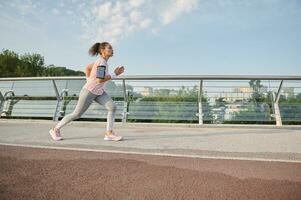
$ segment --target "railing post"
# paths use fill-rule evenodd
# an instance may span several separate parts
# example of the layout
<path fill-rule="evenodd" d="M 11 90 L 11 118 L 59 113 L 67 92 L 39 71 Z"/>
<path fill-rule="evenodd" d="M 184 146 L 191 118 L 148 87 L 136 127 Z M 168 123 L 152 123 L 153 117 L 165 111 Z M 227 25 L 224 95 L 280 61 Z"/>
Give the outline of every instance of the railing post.
<path fill-rule="evenodd" d="M 128 111 L 128 96 L 126 90 L 125 78 L 124 80 L 123 78 L 123 88 L 124 96 L 124 100 L 123 104 L 124 103 L 123 107 L 122 118 L 122 123 L 126 123 L 127 119 Z"/>
<path fill-rule="evenodd" d="M 65 96 L 68 96 L 68 88 L 67 90 L 68 86 L 69 80 L 67 80 L 65 86 L 65 87 L 60 94 L 60 100 L 64 102 L 60 105 L 60 110 L 58 110 L 58 111 L 60 115 L 60 116 L 64 117 L 65 115 L 66 108 L 69 103 L 71 100 L 66 101 L 65 98 Z"/>
<path fill-rule="evenodd" d="M 57 103 L 53 118 L 53 121 L 58 121 L 60 110 L 61 98 L 58 91 L 55 81 L 56 80 L 52 80 L 56 96 L 57 100 Z"/>
<path fill-rule="evenodd" d="M 275 99 L 273 103 L 274 103 L 274 112 L 275 114 L 276 126 L 282 126 L 282 122 L 281 115 L 278 102 L 279 102 L 280 96 L 281 91 L 283 83 L 283 80 L 281 80 L 277 93 Z"/>
<path fill-rule="evenodd" d="M 12 90 L 10 90 L 5 93 L 3 98 L 5 99 L 3 100 L 7 102 L 3 105 L 3 108 L 1 112 L 1 114 L 5 113 L 6 116 L 10 116 L 12 112 L 14 104 L 13 99 L 10 99 L 6 100 L 8 95 L 9 95 L 10 93 L 11 97 L 15 96 L 14 91 Z"/>
<path fill-rule="evenodd" d="M 200 80 L 199 85 L 198 100 L 198 111 L 197 115 L 198 117 L 199 125 L 203 125 L 203 113 L 202 104 L 203 88 L 203 80 Z"/>
<path fill-rule="evenodd" d="M 3 95 L 2 94 L 0 90 L 0 117 L 1 119 L 2 110 L 3 112 L 4 102 L 5 100 Z"/>
<path fill-rule="evenodd" d="M 14 87 L 15 81 L 12 81 L 11 89 L 8 91 L 4 93 L 3 99 L 4 99 L 0 115 L 1 118 L 1 116 L 4 112 L 6 116 L 12 115 L 11 114 L 13 107 L 14 103 L 13 105 L 13 100 L 9 99 L 7 102 L 6 99 L 8 94 L 11 94 L 11 96 L 15 96 L 13 89 Z M 6 100 L 6 104 L 4 104 L 5 102 Z"/>
<path fill-rule="evenodd" d="M 69 103 L 71 100 L 66 101 L 64 97 L 67 96 L 68 96 L 68 89 L 63 89 L 63 90 L 60 95 L 60 99 L 62 100 L 59 100 L 63 103 L 60 104 L 60 109 L 58 111 L 60 116 L 65 116 L 66 108 Z"/>

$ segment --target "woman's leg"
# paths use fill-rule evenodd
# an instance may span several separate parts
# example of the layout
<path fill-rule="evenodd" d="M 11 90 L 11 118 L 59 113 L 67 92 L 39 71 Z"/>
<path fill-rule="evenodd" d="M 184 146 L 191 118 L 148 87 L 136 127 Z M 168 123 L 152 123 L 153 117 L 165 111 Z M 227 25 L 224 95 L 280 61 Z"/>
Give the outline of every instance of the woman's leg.
<path fill-rule="evenodd" d="M 107 131 L 111 131 L 113 130 L 113 126 L 115 121 L 115 116 L 117 108 L 116 104 L 115 103 L 109 95 L 104 91 L 102 95 L 97 96 L 95 99 L 95 101 L 104 106 L 108 110 L 107 119 Z"/>
<path fill-rule="evenodd" d="M 83 88 L 80 92 L 79 97 L 75 110 L 71 113 L 65 116 L 64 117 L 55 127 L 58 130 L 68 123 L 76 119 L 80 118 L 80 117 L 88 108 L 96 97 L 97 95 L 94 94 Z"/>

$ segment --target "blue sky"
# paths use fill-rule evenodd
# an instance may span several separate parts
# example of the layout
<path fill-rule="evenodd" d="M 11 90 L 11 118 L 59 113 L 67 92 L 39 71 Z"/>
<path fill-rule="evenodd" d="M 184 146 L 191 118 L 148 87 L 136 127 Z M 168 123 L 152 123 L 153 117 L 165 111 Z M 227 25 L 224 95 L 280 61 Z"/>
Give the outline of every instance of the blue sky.
<path fill-rule="evenodd" d="M 39 53 L 44 56 L 46 64 L 53 64 L 59 66 L 64 66 L 76 70 L 84 70 L 86 64 L 92 62 L 97 58 L 88 56 L 88 49 L 94 42 L 108 41 L 113 44 L 115 55 L 108 61 L 111 68 L 121 65 L 125 65 L 125 75 L 144 74 L 205 74 L 248 74 L 301 75 L 301 44 L 300 40 L 301 30 L 301 0 L 114 0 L 97 0 L 91 1 L 69 0 L 62 1 L 0 0 L 0 11 L 0 48 L 13 50 L 19 53 Z"/>

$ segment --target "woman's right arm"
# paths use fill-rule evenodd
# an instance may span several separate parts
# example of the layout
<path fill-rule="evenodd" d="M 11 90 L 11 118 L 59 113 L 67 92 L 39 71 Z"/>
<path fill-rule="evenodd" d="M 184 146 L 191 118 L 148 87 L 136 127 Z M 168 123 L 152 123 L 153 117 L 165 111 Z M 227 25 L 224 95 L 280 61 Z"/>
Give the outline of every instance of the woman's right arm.
<path fill-rule="evenodd" d="M 109 75 L 105 75 L 104 79 L 100 79 L 100 78 L 96 81 L 99 83 L 103 83 L 109 80 L 111 80 L 111 76 Z"/>
<path fill-rule="evenodd" d="M 114 71 L 115 75 L 118 76 L 124 72 L 124 67 L 122 66 L 120 67 L 116 67 L 116 69 Z M 100 79 L 96 80 L 99 82 L 97 83 L 103 83 L 107 81 L 112 79 L 111 75 L 105 75 L 104 79 Z"/>

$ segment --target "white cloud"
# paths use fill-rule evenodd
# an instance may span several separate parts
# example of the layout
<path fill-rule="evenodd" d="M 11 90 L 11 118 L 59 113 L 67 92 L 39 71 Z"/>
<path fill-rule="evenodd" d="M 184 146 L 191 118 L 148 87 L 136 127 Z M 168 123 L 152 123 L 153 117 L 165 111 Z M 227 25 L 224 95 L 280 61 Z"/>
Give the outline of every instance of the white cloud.
<path fill-rule="evenodd" d="M 60 11 L 58 9 L 54 8 L 55 9 L 51 9 L 53 10 L 51 11 L 53 15 L 59 15 L 60 13 Z"/>
<path fill-rule="evenodd" d="M 129 16 L 131 21 L 131 22 L 136 23 L 140 21 L 142 17 L 142 15 L 140 11 L 137 11 L 135 10 L 131 12 Z"/>
<path fill-rule="evenodd" d="M 19 14 L 23 16 L 31 14 L 35 14 L 36 11 L 38 6 L 38 2 L 35 2 L 31 0 L 12 0 L 10 1 L 1 1 L 0 3 L 1 7 L 5 8 L 6 9 L 11 9 L 18 13 Z"/>
<path fill-rule="evenodd" d="M 20 8 L 19 9 L 23 15 L 34 12 L 34 11 L 37 7 L 37 5 L 30 0 L 25 0 L 23 4 L 20 4 L 16 5 Z"/>
<path fill-rule="evenodd" d="M 147 28 L 149 27 L 152 22 L 152 20 L 150 19 L 146 19 L 140 22 L 140 26 L 142 29 Z"/>
<path fill-rule="evenodd" d="M 134 7 L 138 7 L 145 3 L 145 0 L 129 0 L 129 2 L 130 6 Z"/>
<path fill-rule="evenodd" d="M 68 10 L 65 12 L 69 15 L 72 15 L 74 12 L 70 10 Z"/>
<path fill-rule="evenodd" d="M 81 19 L 80 19 L 83 29 L 83 38 L 95 41 L 108 41 L 113 43 L 141 30 L 148 30 L 153 33 L 158 35 L 159 29 L 173 22 L 183 15 L 188 14 L 197 8 L 200 0 L 167 0 L 163 1 L 159 0 L 115 0 L 117 1 L 102 0 L 104 1 L 91 3 L 81 7 Z"/>
<path fill-rule="evenodd" d="M 92 12 L 95 16 L 96 18 L 100 20 L 104 20 L 106 18 L 110 17 L 112 8 L 112 4 L 111 2 L 107 2 L 105 3 L 100 5 L 96 7 L 94 7 L 92 8 Z"/>
<path fill-rule="evenodd" d="M 164 10 L 161 15 L 161 22 L 165 25 L 166 25 L 170 23 L 182 15 L 188 13 L 194 9 L 196 9 L 198 6 L 199 1 L 197 0 L 175 0 L 170 4 L 169 8 Z"/>
<path fill-rule="evenodd" d="M 74 24 L 79 25 L 82 32 L 78 34 L 86 40 L 95 41 L 104 41 L 115 42 L 127 37 L 140 31 L 145 30 L 155 34 L 159 34 L 160 29 L 165 26 L 176 21 L 178 18 L 188 14 L 196 9 L 200 0 L 113 0 L 94 0 L 90 1 L 82 0 L 66 0 L 58 1 L 51 5 L 42 1 L 24 0 L 11 0 L 0 4 L 5 7 L 8 5 L 13 9 L 17 9 L 17 13 L 22 13 L 23 16 L 29 16 L 29 20 L 33 15 L 35 19 L 42 19 L 41 15 L 58 15 L 70 18 L 70 24 Z"/>

